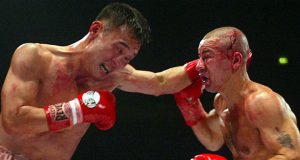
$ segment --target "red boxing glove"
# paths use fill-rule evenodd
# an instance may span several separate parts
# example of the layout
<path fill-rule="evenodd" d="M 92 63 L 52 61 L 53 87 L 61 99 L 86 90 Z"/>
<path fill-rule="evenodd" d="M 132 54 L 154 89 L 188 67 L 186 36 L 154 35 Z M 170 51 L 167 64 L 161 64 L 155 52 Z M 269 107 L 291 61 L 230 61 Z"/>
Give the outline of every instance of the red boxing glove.
<path fill-rule="evenodd" d="M 116 120 L 116 114 L 115 107 L 116 103 L 115 96 L 109 91 L 101 90 L 103 91 L 88 91 L 81 94 L 76 98 L 70 101 L 69 102 L 46 106 L 44 108 L 50 132 L 51 131 L 56 131 L 76 124 L 85 122 L 90 123 L 95 123 L 97 128 L 101 130 L 106 130 L 111 128 L 114 124 Z"/>
<path fill-rule="evenodd" d="M 190 126 L 196 125 L 198 121 L 199 121 L 205 117 L 207 116 L 207 114 L 204 109 L 199 99 L 199 98 L 202 93 L 203 87 L 201 79 L 198 79 L 198 80 L 178 93 L 174 94 L 174 96 L 176 103 L 180 110 L 184 118 L 187 125 Z"/>
<path fill-rule="evenodd" d="M 198 63 L 199 59 L 195 60 L 194 60 L 185 64 L 184 66 L 185 70 L 188 75 L 188 76 L 192 82 L 194 82 L 200 78 L 199 73 L 200 72 L 196 70 L 196 67 Z"/>
<path fill-rule="evenodd" d="M 193 158 L 190 160 L 227 160 L 227 159 L 221 156 L 214 154 L 201 154 L 197 155 Z"/>

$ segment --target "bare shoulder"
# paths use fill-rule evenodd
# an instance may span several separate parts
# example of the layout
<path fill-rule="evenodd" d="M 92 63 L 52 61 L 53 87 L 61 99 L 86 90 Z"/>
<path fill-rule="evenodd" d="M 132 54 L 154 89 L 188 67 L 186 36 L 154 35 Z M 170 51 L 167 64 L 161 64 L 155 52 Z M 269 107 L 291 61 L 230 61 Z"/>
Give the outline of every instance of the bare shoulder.
<path fill-rule="evenodd" d="M 27 43 L 19 46 L 15 51 L 12 58 L 11 63 L 11 68 L 14 73 L 19 74 L 26 74 L 26 76 L 30 76 L 31 73 L 38 73 L 39 71 L 45 63 L 43 62 L 45 61 L 41 53 L 41 49 L 40 44 L 34 43 Z"/>
<path fill-rule="evenodd" d="M 21 45 L 15 50 L 13 57 L 14 56 L 16 58 L 22 57 L 25 58 L 29 56 L 31 56 L 37 54 L 39 49 L 38 45 L 40 44 L 32 43 L 26 43 Z"/>
<path fill-rule="evenodd" d="M 277 119 L 279 121 L 283 119 L 287 112 L 286 111 L 287 104 L 281 96 L 277 93 L 273 91 L 269 88 L 265 86 L 259 86 L 255 91 L 250 93 L 247 97 L 245 101 L 245 113 L 249 120 L 251 122 L 255 125 L 268 125 L 275 122 L 275 124 Z"/>

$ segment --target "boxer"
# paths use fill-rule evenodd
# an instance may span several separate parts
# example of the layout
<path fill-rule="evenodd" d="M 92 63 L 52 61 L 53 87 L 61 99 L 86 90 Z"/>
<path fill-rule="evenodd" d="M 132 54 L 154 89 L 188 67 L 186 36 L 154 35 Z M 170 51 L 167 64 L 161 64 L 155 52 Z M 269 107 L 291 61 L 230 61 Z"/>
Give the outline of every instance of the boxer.
<path fill-rule="evenodd" d="M 209 150 L 216 151 L 226 144 L 230 150 L 234 159 L 246 160 L 251 159 L 263 160 L 268 159 L 300 159 L 300 143 L 299 130 L 297 127 L 296 117 L 288 104 L 281 95 L 266 86 L 253 81 L 249 77 L 247 71 L 252 58 L 252 54 L 245 34 L 240 30 L 234 27 L 221 27 L 213 30 L 204 36 L 200 43 L 198 48 L 199 58 L 196 63 L 190 62 L 183 66 L 173 67 L 157 73 L 146 71 L 139 71 L 132 68 L 128 77 L 125 78 L 124 85 L 119 86 L 127 91 L 138 92 L 152 95 L 173 94 L 186 123 L 193 131 L 199 141 Z M 203 85 L 205 90 L 212 93 L 218 93 L 215 98 L 213 103 L 215 108 L 208 113 L 206 113 L 198 97 L 202 94 Z M 134 81 L 134 85 L 130 85 L 129 81 Z M 198 71 L 199 76 L 195 76 L 197 72 Z"/>
<path fill-rule="evenodd" d="M 232 153 L 234 159 L 246 160 L 251 159 L 263 160 L 268 159 L 300 159 L 300 143 L 299 130 L 296 124 L 296 118 L 290 107 L 283 97 L 266 86 L 250 80 L 247 71 L 252 56 L 247 39 L 243 32 L 234 27 L 222 27 L 214 30 L 205 35 L 199 45 L 199 60 L 195 70 L 199 70 L 199 75 L 206 91 L 214 93 L 218 93 L 214 101 L 215 108 L 204 117 L 202 112 L 195 112 L 195 103 L 186 104 L 178 103 L 179 108 L 185 107 L 184 111 L 193 113 L 193 117 L 203 117 L 198 119 L 194 119 L 193 123 L 188 124 L 192 129 L 199 141 L 208 149 L 214 151 L 218 150 L 225 142 Z M 180 91 L 187 95 L 187 99 L 200 95 L 195 91 L 193 89 Z M 181 114 L 188 120 L 189 114 Z M 196 103 L 198 108 L 202 108 L 201 103 Z"/>
<path fill-rule="evenodd" d="M 116 100 L 111 91 L 116 88 L 119 82 L 115 79 L 108 78 L 113 73 L 127 65 L 138 53 L 142 44 L 149 41 L 150 29 L 147 21 L 141 13 L 136 9 L 126 4 L 115 2 L 107 5 L 102 10 L 90 26 L 87 34 L 81 39 L 67 46 L 60 46 L 47 44 L 31 43 L 27 43 L 20 46 L 14 52 L 9 70 L 2 88 L 1 97 L 0 138 L 0 157 L 4 159 L 25 159 L 36 160 L 40 159 L 49 160 L 59 159 L 60 160 L 67 160 L 71 159 L 81 139 L 91 124 L 95 124 L 98 129 L 103 130 L 107 130 L 113 127 L 116 120 L 115 113 Z"/>

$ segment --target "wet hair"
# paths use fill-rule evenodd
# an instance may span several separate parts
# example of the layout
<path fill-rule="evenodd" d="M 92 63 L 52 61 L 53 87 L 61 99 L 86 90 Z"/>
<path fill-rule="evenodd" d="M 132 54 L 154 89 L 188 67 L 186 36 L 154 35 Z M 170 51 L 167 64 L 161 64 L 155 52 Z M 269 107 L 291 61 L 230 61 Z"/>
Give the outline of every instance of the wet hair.
<path fill-rule="evenodd" d="M 102 10 L 98 15 L 95 20 L 107 20 L 108 24 L 106 29 L 110 30 L 113 29 L 118 28 L 116 27 L 126 26 L 131 30 L 134 37 L 137 40 L 142 44 L 146 42 L 147 44 L 150 40 L 150 36 L 151 30 L 146 18 L 136 9 L 132 7 L 127 4 L 118 2 L 113 2 L 115 3 L 111 3 L 102 9 Z"/>
<path fill-rule="evenodd" d="M 226 51 L 227 56 L 228 56 L 234 52 L 240 52 L 245 60 L 247 60 L 249 56 L 249 54 L 252 54 L 250 49 L 249 46 L 248 41 L 245 35 L 242 31 L 237 28 L 233 27 L 222 27 L 215 29 L 207 34 L 205 36 L 203 39 L 206 39 L 214 37 L 219 39 L 220 46 L 219 46 L 222 51 Z"/>

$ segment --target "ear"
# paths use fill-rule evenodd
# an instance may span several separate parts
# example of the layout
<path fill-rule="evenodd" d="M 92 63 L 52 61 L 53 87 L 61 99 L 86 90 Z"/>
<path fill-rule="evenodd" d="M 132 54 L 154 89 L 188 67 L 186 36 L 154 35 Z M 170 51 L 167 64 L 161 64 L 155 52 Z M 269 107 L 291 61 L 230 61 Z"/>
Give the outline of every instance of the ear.
<path fill-rule="evenodd" d="M 102 31 L 103 31 L 104 26 L 102 21 L 94 21 L 91 25 L 89 29 L 89 32 L 92 37 L 96 36 Z"/>
<path fill-rule="evenodd" d="M 237 70 L 241 65 L 243 62 L 243 57 L 241 53 L 239 52 L 235 52 L 232 54 L 231 61 L 231 65 L 233 70 Z"/>

